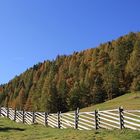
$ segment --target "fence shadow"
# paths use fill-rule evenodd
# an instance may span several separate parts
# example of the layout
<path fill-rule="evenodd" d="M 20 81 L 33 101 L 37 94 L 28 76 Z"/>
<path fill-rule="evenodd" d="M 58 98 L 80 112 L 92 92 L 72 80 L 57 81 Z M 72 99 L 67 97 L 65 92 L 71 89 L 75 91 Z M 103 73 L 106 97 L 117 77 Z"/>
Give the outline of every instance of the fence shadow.
<path fill-rule="evenodd" d="M 25 129 L 21 128 L 17 128 L 7 127 L 3 127 L 1 128 L 0 126 L 0 132 L 15 131 L 25 131 Z"/>

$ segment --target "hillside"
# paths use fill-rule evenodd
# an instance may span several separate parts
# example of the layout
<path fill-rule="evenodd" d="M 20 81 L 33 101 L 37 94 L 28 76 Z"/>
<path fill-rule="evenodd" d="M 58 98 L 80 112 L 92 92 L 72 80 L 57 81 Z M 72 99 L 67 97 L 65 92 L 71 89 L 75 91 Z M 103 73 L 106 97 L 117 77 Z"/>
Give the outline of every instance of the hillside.
<path fill-rule="evenodd" d="M 75 52 L 71 55 L 67 56 L 65 55 L 61 56 L 57 56 L 56 60 L 50 61 L 45 61 L 42 63 L 37 64 L 30 68 L 19 76 L 17 76 L 8 83 L 0 86 L 0 104 L 3 106 L 9 106 L 15 108 L 29 110 L 40 111 L 57 112 L 59 109 L 63 112 L 73 110 L 78 107 L 82 108 L 109 100 L 124 94 L 131 91 L 140 91 L 140 33 L 132 33 L 132 32 L 127 35 L 121 37 L 115 40 L 102 44 L 98 48 L 93 48 L 80 52 Z"/>
<path fill-rule="evenodd" d="M 84 108 L 80 110 L 81 112 L 88 111 L 92 111 L 96 109 L 103 110 L 111 109 L 115 109 L 121 107 L 122 107 L 126 110 L 134 110 L 132 109 L 136 110 L 138 109 L 139 111 L 140 107 L 140 93 L 130 93 L 123 95 L 115 98 L 111 100 L 107 101 L 106 102 L 95 105 L 92 105 L 89 107 Z"/>

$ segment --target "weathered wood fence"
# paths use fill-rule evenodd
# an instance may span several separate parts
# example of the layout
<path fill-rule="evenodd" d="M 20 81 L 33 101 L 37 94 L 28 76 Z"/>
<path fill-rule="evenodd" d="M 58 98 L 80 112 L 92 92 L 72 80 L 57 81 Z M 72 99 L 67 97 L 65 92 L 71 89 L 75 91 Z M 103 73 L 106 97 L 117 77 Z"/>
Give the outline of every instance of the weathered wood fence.
<path fill-rule="evenodd" d="M 34 112 L 22 111 L 14 110 L 11 108 L 0 107 L 0 116 L 2 117 L 6 117 L 17 122 L 21 122 L 27 124 L 41 124 L 46 126 L 50 126 L 50 127 L 63 129 L 68 128 L 72 128 L 82 130 L 88 130 L 104 128 L 107 129 L 122 129 L 127 128 L 135 130 L 140 130 L 140 110 L 125 110 L 122 108 L 110 110 L 106 110 L 102 111 L 96 110 L 92 112 L 79 112 L 79 109 L 71 113 L 63 113 L 59 112 L 55 114 L 50 114 L 46 112 Z"/>

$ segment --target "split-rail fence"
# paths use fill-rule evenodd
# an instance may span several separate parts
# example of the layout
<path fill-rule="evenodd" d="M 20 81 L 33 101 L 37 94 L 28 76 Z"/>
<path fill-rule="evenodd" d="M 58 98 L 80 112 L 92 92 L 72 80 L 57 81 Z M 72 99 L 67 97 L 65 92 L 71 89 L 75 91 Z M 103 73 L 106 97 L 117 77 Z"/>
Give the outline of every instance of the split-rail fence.
<path fill-rule="evenodd" d="M 0 107 L 0 117 L 6 117 L 16 122 L 21 122 L 27 124 L 41 124 L 45 126 L 50 126 L 50 127 L 63 129 L 68 128 L 72 128 L 81 130 L 85 130 L 100 129 L 100 128 L 107 129 L 122 129 L 127 128 L 135 130 L 140 130 L 140 110 L 125 110 L 122 108 L 121 107 L 117 109 L 108 110 L 104 110 L 102 111 L 96 110 L 92 112 L 79 112 L 79 109 L 73 112 L 63 113 L 60 112 L 52 114 L 45 112 L 32 112 L 15 110 L 11 108 L 4 107 Z"/>

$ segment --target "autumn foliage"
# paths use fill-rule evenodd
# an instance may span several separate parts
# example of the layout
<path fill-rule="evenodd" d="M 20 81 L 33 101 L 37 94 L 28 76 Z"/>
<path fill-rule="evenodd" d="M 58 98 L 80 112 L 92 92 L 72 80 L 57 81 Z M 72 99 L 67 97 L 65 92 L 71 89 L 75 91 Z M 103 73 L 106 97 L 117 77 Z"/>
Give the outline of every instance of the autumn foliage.
<path fill-rule="evenodd" d="M 56 60 L 50 61 L 45 61 L 34 66 L 12 80 L 8 83 L 0 86 L 0 104 L 6 106 L 10 106 L 14 108 L 30 110 L 41 111 L 56 112 L 60 110 L 63 112 L 74 109 L 78 107 L 82 108 L 90 105 L 106 101 L 130 91 L 140 91 L 140 32 L 136 33 L 129 33 L 129 34 L 119 38 L 117 40 L 105 43 L 96 48 L 92 48 L 81 52 L 75 52 L 71 55 L 67 56 L 65 55 L 61 56 L 57 56 Z"/>

